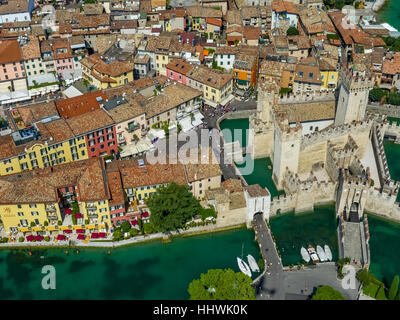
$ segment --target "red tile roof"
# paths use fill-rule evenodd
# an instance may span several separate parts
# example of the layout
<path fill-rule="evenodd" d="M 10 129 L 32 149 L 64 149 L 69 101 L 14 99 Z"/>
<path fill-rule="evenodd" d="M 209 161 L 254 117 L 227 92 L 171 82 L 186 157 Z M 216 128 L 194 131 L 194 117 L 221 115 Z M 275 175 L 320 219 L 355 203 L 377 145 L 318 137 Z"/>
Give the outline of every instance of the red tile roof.
<path fill-rule="evenodd" d="M 67 119 L 92 111 L 96 110 L 100 108 L 100 104 L 98 100 L 99 96 L 104 101 L 107 99 L 105 94 L 100 91 L 95 91 L 71 98 L 59 100 L 56 101 L 57 110 L 62 117 Z"/>

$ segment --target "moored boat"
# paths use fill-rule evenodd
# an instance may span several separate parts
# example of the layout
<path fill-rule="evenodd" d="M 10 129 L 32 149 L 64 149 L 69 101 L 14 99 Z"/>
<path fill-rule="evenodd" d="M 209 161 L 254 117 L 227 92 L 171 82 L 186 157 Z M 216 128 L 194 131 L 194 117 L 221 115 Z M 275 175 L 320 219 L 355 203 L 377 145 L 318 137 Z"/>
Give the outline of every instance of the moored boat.
<path fill-rule="evenodd" d="M 303 246 L 301 249 L 301 255 L 304 261 L 308 263 L 310 260 L 310 256 L 306 249 Z"/>
<path fill-rule="evenodd" d="M 326 255 L 324 251 L 321 246 L 317 245 L 317 253 L 322 263 L 323 262 L 324 262 L 328 260 Z"/>
<path fill-rule="evenodd" d="M 314 248 L 310 245 L 309 245 L 307 250 L 311 258 L 311 259 L 313 262 L 315 264 L 319 262 L 319 258 L 315 250 L 315 248 Z"/>
<path fill-rule="evenodd" d="M 244 262 L 241 258 L 237 257 L 237 260 L 239 268 L 242 272 L 250 277 L 251 277 L 251 272 L 250 268 L 245 261 Z"/>
<path fill-rule="evenodd" d="M 248 263 L 251 269 L 251 271 L 256 272 L 260 272 L 258 265 L 256 262 L 255 258 L 251 255 L 250 254 L 248 255 L 247 256 Z"/>
<path fill-rule="evenodd" d="M 332 253 L 328 245 L 325 245 L 324 248 L 325 253 L 328 260 L 331 261 L 332 261 Z"/>

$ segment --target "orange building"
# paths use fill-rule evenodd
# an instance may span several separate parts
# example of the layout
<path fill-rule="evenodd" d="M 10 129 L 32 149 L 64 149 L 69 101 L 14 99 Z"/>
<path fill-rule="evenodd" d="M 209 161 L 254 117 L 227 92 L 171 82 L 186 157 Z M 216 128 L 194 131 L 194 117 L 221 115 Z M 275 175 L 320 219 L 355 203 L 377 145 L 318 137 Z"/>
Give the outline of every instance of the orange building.
<path fill-rule="evenodd" d="M 235 62 L 233 66 L 233 73 L 234 79 L 236 83 L 239 87 L 246 88 L 257 85 L 256 84 L 258 70 L 257 68 L 258 64 L 258 60 L 257 56 L 255 56 L 243 53 L 236 54 Z"/>

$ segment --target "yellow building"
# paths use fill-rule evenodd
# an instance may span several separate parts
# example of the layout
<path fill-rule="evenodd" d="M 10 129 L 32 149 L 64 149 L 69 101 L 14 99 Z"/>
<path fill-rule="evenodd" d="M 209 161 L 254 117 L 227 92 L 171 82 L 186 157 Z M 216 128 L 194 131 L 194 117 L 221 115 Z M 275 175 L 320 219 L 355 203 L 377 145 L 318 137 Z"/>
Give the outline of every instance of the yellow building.
<path fill-rule="evenodd" d="M 42 168 L 64 163 L 80 160 L 88 158 L 87 148 L 84 136 L 76 137 L 64 119 L 59 119 L 44 124 L 40 122 L 30 128 L 26 128 L 12 134 L 0 137 L 0 176 L 38 168 Z"/>
<path fill-rule="evenodd" d="M 319 64 L 319 68 L 321 76 L 321 79 L 322 83 L 321 88 L 326 89 L 334 89 L 337 87 L 338 81 L 338 72 L 335 66 L 332 65 L 332 59 L 329 61 L 323 57 L 320 58 L 318 62 Z"/>
<path fill-rule="evenodd" d="M 190 26 L 192 31 L 205 32 L 207 31 L 207 26 L 206 19 L 209 18 L 213 18 L 222 19 L 222 14 L 221 10 L 217 10 L 213 8 L 198 6 L 191 6 L 186 8 L 186 12 L 188 17 L 189 25 Z"/>
<path fill-rule="evenodd" d="M 223 105 L 228 102 L 228 99 L 232 92 L 233 88 L 233 75 L 217 70 L 208 68 L 208 67 L 199 65 L 193 68 L 186 74 L 187 80 L 186 84 L 195 89 L 202 90 L 204 102 L 209 105 L 214 106 L 221 104 Z"/>
<path fill-rule="evenodd" d="M 58 221 L 68 221 L 66 209 L 73 207 L 73 203 L 77 204 L 83 217 L 77 219 L 77 227 L 82 228 L 82 224 L 91 225 L 102 224 L 106 229 L 111 226 L 111 220 L 109 212 L 108 203 L 110 196 L 107 183 L 103 178 L 105 174 L 103 160 L 98 158 L 92 158 L 88 160 L 75 162 L 34 171 L 0 177 L 0 214 L 2 224 L 6 232 L 13 232 L 18 231 L 23 232 L 38 231 L 42 232 L 62 230 L 66 228 L 71 229 L 69 222 L 63 226 L 58 226 Z M 90 207 L 96 210 L 88 209 Z"/>
<path fill-rule="evenodd" d="M 102 57 L 98 54 L 94 54 L 84 58 L 79 61 L 82 67 L 82 74 L 84 79 L 88 80 L 90 84 L 95 86 L 100 89 L 103 89 L 125 85 L 133 81 L 134 77 L 133 72 L 134 66 L 133 62 L 129 61 L 124 61 L 122 62 L 117 60 L 110 63 L 107 63 L 100 58 Z"/>

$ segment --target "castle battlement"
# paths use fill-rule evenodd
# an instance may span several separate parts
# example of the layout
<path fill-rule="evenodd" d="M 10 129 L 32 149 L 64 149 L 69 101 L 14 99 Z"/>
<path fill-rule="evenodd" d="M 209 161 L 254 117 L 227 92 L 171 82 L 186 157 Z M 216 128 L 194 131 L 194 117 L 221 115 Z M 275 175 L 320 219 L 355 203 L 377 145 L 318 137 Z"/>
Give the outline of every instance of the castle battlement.
<path fill-rule="evenodd" d="M 374 87 L 375 83 L 375 77 L 370 74 L 368 75 L 357 75 L 352 69 L 346 70 L 348 71 L 342 70 L 340 73 L 340 78 L 342 83 L 346 85 L 347 88 L 351 91 L 368 90 Z"/>
<path fill-rule="evenodd" d="M 289 104 L 300 103 L 311 102 L 328 101 L 335 100 L 335 90 L 333 89 L 328 89 L 330 90 L 318 91 L 313 91 L 297 93 L 292 92 L 281 96 L 278 100 L 278 104 Z"/>
<path fill-rule="evenodd" d="M 304 135 L 301 146 L 301 150 L 317 142 L 325 140 L 329 140 L 336 137 L 341 135 L 354 133 L 356 132 L 360 132 L 366 129 L 372 125 L 372 121 L 368 119 L 367 120 L 358 122 L 354 122 L 349 124 L 344 124 L 339 126 L 335 126 L 329 127 L 321 131 L 312 132 L 312 133 Z"/>

